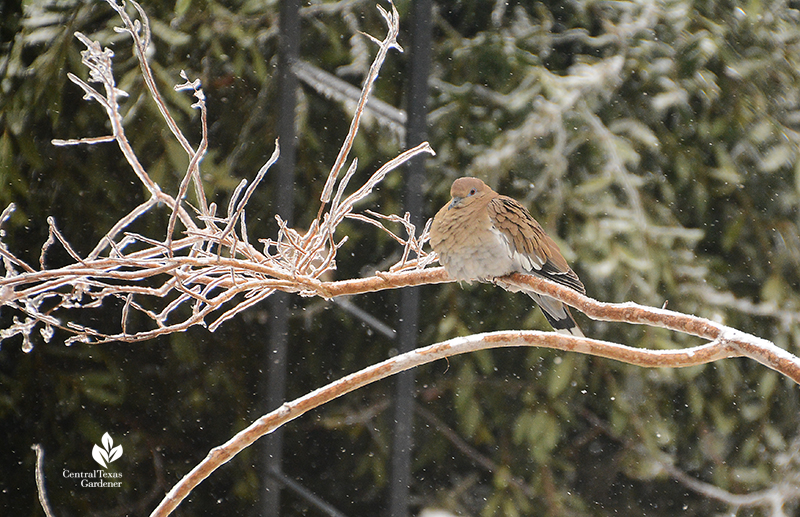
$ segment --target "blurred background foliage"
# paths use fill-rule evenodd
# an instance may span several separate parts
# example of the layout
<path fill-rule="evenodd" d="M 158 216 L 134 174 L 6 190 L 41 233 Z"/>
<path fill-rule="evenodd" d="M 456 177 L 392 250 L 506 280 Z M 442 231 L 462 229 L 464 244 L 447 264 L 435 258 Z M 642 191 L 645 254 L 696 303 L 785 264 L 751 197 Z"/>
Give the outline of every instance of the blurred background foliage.
<path fill-rule="evenodd" d="M 435 4 L 429 139 L 438 156 L 428 161 L 426 219 L 447 200 L 451 180 L 468 173 L 523 201 L 560 245 L 591 296 L 602 301 L 634 301 L 704 316 L 764 337 L 798 355 L 800 304 L 799 276 L 800 4 L 788 1 L 659 0 L 655 2 L 462 0 Z M 534 349 L 480 352 L 419 369 L 412 508 L 443 507 L 464 515 L 776 515 L 763 508 L 736 508 L 698 493 L 668 473 L 665 464 L 732 493 L 748 493 L 800 480 L 798 387 L 752 361 L 732 360 L 681 370 L 646 370 L 595 358 Z M 34 487 L 32 443 L 44 444 L 49 497 L 60 515 L 144 514 L 208 451 L 260 416 L 267 313 L 265 307 L 252 310 L 212 335 L 201 328 L 147 343 L 65 347 L 53 342 L 24 355 L 14 340 L 0 348 L 1 504 L 9 515 L 40 515 Z M 0 5 L 0 204 L 17 203 L 3 239 L 15 254 L 35 265 L 47 233 L 46 218 L 51 215 L 78 253 L 86 253 L 117 219 L 145 196 L 115 145 L 53 148 L 50 140 L 108 134 L 106 116 L 65 78 L 68 71 L 85 78 L 76 29 L 114 49 L 118 84 L 130 94 L 124 105 L 128 135 L 151 174 L 167 191 L 175 191 L 188 161 L 147 97 L 127 37 L 112 31 L 118 21 L 104 1 L 16 0 Z M 152 65 L 163 93 L 188 136 L 199 141 L 199 123 L 189 97 L 172 91 L 181 70 L 202 80 L 210 111 L 210 152 L 202 165 L 209 196 L 223 204 L 241 178 L 251 178 L 272 152 L 276 112 L 277 0 L 143 2 L 153 26 Z M 337 401 L 287 426 L 285 472 L 348 515 L 380 514 L 385 507 L 391 436 L 391 383 L 383 382 Z M 288 394 L 293 398 L 393 354 L 394 342 L 332 302 L 296 299 L 292 310 Z M 302 8 L 302 59 L 359 87 L 375 49 L 358 31 L 380 36 L 384 26 L 372 1 L 306 2 Z M 501 329 L 548 327 L 526 297 L 486 286 L 423 286 L 421 344 L 470 333 Z M 300 130 L 295 221 L 302 227 L 316 214 L 319 193 L 349 124 L 350 111 L 304 84 L 297 117 Z M 177 515 L 256 515 L 259 486 L 256 452 L 246 451 L 201 485 Z M 393 263 L 401 252 L 395 243 L 369 226 L 347 224 L 349 242 L 339 255 L 337 279 L 361 276 Z M 123 489 L 83 490 L 61 472 L 94 469 L 89 451 L 106 431 L 125 447 L 114 467 L 124 475 Z M 587 335 L 643 348 L 692 347 L 698 340 L 656 329 L 595 322 L 577 316 Z M 355 147 L 362 179 L 402 149 L 402 138 L 373 119 L 361 132 Z M 393 53 L 381 73 L 375 96 L 398 108 L 404 107 L 406 54 Z M 268 237 L 275 233 L 269 176 L 248 207 L 250 234 Z M 382 292 L 349 300 L 391 326 L 396 325 L 398 292 Z M 395 171 L 370 199 L 374 209 L 399 214 L 404 173 Z M 166 220 L 162 212 L 138 222 L 134 230 L 160 239 Z M 303 500 L 287 495 L 281 515 L 316 515 Z M 49 267 L 66 263 L 69 256 L 54 251 L 46 257 Z M 797 494 L 783 506 L 788 516 L 799 509 Z M 397 1 L 405 25 L 410 0 Z M 118 307 L 105 314 L 75 317 L 118 317 Z"/>

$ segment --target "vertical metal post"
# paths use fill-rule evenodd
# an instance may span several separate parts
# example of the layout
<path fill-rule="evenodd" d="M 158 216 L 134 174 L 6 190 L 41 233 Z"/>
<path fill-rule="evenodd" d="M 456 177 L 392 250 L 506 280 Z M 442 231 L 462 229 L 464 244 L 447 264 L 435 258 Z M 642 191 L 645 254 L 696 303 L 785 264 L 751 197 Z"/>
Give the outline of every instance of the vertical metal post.
<path fill-rule="evenodd" d="M 428 81 L 431 53 L 432 31 L 432 0 L 413 0 L 412 5 L 412 37 L 408 69 L 409 77 L 407 101 L 406 147 L 409 148 L 427 140 L 427 117 Z M 408 505 L 411 482 L 411 466 L 413 442 L 413 417 L 415 370 L 410 370 L 397 376 L 395 393 L 394 436 L 391 466 L 390 513 L 391 517 L 405 517 L 409 516 Z M 404 288 L 400 295 L 399 349 L 401 353 L 415 349 L 418 343 L 419 311 L 420 293 L 418 288 Z M 419 155 L 407 164 L 404 198 L 404 211 L 410 212 L 412 221 L 419 231 L 422 225 L 423 195 L 422 185 L 424 181 L 425 155 Z"/>
<path fill-rule="evenodd" d="M 278 134 L 281 151 L 276 167 L 272 206 L 279 215 L 291 225 L 293 217 L 294 171 L 296 160 L 297 136 L 295 122 L 297 79 L 290 68 L 299 55 L 299 39 L 300 35 L 299 0 L 281 0 L 279 27 L 278 86 Z M 281 405 L 286 399 L 287 357 L 289 330 L 289 297 L 284 293 L 277 292 L 269 298 L 270 324 L 269 341 L 266 348 L 266 377 L 263 387 L 263 398 L 266 411 L 271 411 Z M 263 452 L 263 478 L 262 516 L 280 516 L 280 496 L 281 484 L 278 476 L 273 476 L 269 473 L 282 473 L 283 430 L 279 429 L 265 437 Z"/>

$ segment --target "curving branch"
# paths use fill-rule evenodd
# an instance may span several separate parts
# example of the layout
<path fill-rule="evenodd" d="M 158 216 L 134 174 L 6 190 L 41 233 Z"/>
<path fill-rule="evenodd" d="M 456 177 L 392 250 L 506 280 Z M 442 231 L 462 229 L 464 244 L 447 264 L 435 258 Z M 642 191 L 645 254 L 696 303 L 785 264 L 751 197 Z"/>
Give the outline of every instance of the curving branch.
<path fill-rule="evenodd" d="M 713 346 L 721 350 L 727 350 L 729 354 L 719 357 L 747 357 L 783 374 L 800 384 L 800 358 L 764 339 L 706 319 L 660 308 L 649 307 L 630 302 L 618 304 L 599 302 L 555 283 L 531 275 L 515 274 L 506 278 L 511 284 L 524 285 L 540 293 L 554 297 L 579 310 L 595 320 L 622 322 L 660 327 L 704 338 L 713 341 L 708 346 Z M 643 366 L 685 366 L 680 364 L 639 364 Z M 653 357 L 669 351 L 653 351 Z"/>
<path fill-rule="evenodd" d="M 486 349 L 527 346 L 549 348 L 598 356 L 644 367 L 669 367 L 674 368 L 694 366 L 732 357 L 752 356 L 732 342 L 719 340 L 706 344 L 679 350 L 651 350 L 632 347 L 610 342 L 539 331 L 502 331 L 459 337 L 402 354 L 349 375 L 287 403 L 257 420 L 225 443 L 211 450 L 206 458 L 181 479 L 168 493 L 150 517 L 164 517 L 170 514 L 191 491 L 218 468 L 229 461 L 259 438 L 315 408 L 362 387 L 409 369 L 453 356 Z M 655 317 L 659 310 L 627 304 L 603 304 L 587 298 L 583 303 L 595 310 L 608 310 L 608 319 L 615 318 L 623 313 L 630 313 L 645 318 Z M 794 367 L 782 372 L 800 384 L 800 376 L 794 378 L 790 373 L 800 371 L 800 359 L 791 356 Z M 556 294 L 557 290 L 550 290 L 548 284 L 547 295 Z M 523 280 L 515 275 L 515 281 Z M 530 282 L 531 288 L 537 282 Z"/>

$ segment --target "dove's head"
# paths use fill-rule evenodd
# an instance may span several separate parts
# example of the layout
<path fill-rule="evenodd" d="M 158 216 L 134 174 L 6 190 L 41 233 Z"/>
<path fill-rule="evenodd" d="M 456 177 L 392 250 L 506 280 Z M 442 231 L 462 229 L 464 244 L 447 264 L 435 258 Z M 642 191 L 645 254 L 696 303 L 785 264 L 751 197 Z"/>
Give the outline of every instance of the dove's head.
<path fill-rule="evenodd" d="M 481 180 L 474 177 L 463 177 L 454 181 L 450 192 L 452 199 L 449 208 L 459 208 L 473 203 L 486 198 L 486 196 L 494 194 L 494 191 Z"/>

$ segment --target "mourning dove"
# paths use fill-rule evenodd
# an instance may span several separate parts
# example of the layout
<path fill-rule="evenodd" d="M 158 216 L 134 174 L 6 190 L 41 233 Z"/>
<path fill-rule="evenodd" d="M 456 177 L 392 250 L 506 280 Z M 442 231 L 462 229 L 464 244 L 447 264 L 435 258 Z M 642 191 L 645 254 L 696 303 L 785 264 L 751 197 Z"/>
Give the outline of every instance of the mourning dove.
<path fill-rule="evenodd" d="M 520 289 L 497 282 L 498 278 L 516 272 L 540 276 L 584 294 L 586 289 L 561 254 L 557 245 L 545 232 L 525 207 L 512 198 L 498 194 L 479 179 L 470 177 L 456 179 L 451 188 L 452 200 L 435 215 L 430 232 L 430 243 L 439 256 L 439 260 L 450 276 L 459 281 L 480 281 L 497 283 L 510 290 Z M 522 288 L 541 308 L 546 318 L 556 331 L 577 336 L 584 336 L 567 307 L 556 299 Z"/>

